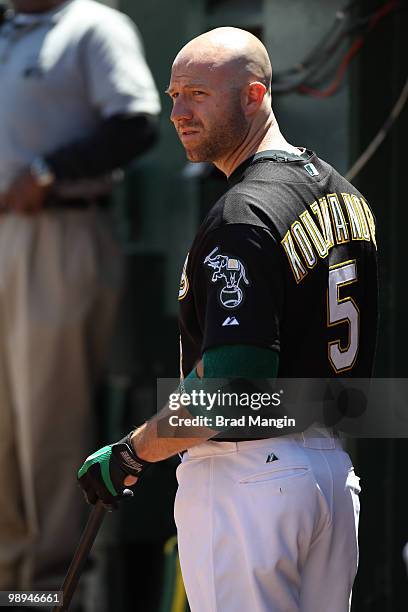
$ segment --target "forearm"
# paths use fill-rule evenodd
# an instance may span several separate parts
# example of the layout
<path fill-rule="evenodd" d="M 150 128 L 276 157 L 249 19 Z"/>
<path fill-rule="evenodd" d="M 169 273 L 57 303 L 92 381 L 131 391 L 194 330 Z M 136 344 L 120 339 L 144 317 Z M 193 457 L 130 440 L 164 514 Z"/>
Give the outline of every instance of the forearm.
<path fill-rule="evenodd" d="M 183 437 L 183 431 L 179 428 L 171 427 L 169 423 L 169 417 L 174 413 L 166 406 L 161 412 L 140 427 L 132 434 L 131 439 L 132 445 L 136 454 L 143 460 L 151 462 L 155 462 L 163 460 L 180 452 L 204 442 L 220 432 L 204 427 L 185 428 L 186 437 Z M 191 418 L 191 414 L 181 407 L 178 411 L 178 417 Z M 194 437 L 188 437 L 188 432 L 194 431 Z M 177 428 L 177 436 L 174 435 Z"/>
<path fill-rule="evenodd" d="M 117 115 L 101 122 L 93 132 L 79 140 L 70 143 L 53 152 L 45 155 L 45 159 L 55 175 L 57 181 L 76 180 L 100 176 L 126 165 L 139 155 L 151 147 L 156 142 L 158 131 L 158 120 L 155 116 L 141 115 L 133 116 Z"/>
<path fill-rule="evenodd" d="M 274 374 L 279 359 L 270 352 L 261 349 L 236 346 L 236 347 L 221 347 L 203 354 L 203 364 L 199 363 L 185 379 L 179 390 L 170 395 L 166 406 L 155 416 L 146 423 L 117 442 L 106 446 L 89 456 L 78 471 L 78 479 L 88 502 L 94 504 L 100 498 L 107 505 L 115 504 L 122 496 L 124 487 L 135 485 L 150 464 L 163 460 L 182 451 L 201 444 L 215 436 L 229 427 L 228 423 L 221 422 L 219 429 L 217 420 L 210 417 L 208 411 L 212 409 L 220 391 L 233 391 L 236 385 L 246 384 L 246 375 L 269 377 Z M 216 408 L 223 412 L 223 402 Z M 214 399 L 209 405 L 206 400 L 211 399 L 211 395 Z M 223 378 L 220 390 L 219 378 Z M 227 413 L 232 409 L 227 406 Z M 171 417 L 176 417 L 176 423 Z"/>
<path fill-rule="evenodd" d="M 277 374 L 279 359 L 278 354 L 274 351 L 248 346 L 222 346 L 204 353 L 203 358 L 186 378 L 186 383 L 203 377 L 223 379 L 227 379 L 233 382 L 234 377 L 263 378 L 274 379 Z M 189 427 L 184 429 L 186 436 L 182 436 L 183 430 L 178 427 L 170 427 L 169 418 L 174 412 L 166 406 L 160 413 L 135 431 L 132 437 L 132 444 L 137 455 L 145 460 L 154 462 L 159 461 L 210 439 L 220 433 L 220 430 L 211 429 L 206 427 Z M 192 414 L 184 407 L 180 406 L 177 410 L 178 417 L 192 418 Z M 187 435 L 194 430 L 194 437 Z"/>

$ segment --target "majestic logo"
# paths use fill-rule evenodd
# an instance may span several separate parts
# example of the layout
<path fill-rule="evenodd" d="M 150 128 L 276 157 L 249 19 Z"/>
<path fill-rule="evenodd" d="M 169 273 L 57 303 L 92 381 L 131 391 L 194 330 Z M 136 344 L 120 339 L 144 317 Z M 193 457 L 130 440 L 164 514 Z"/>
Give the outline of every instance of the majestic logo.
<path fill-rule="evenodd" d="M 189 254 L 187 254 L 183 267 L 180 282 L 179 292 L 178 299 L 179 301 L 183 300 L 186 296 L 188 292 L 189 287 L 189 283 L 186 272 L 187 265 Z"/>
<path fill-rule="evenodd" d="M 224 321 L 222 324 L 222 326 L 239 326 L 239 322 L 236 317 L 232 317 L 228 316 Z"/>
<path fill-rule="evenodd" d="M 269 463 L 278 460 L 278 457 L 273 453 L 269 453 L 266 460 L 266 463 Z"/>
<path fill-rule="evenodd" d="M 211 280 L 214 284 L 221 279 L 224 284 L 219 293 L 219 298 L 222 305 L 226 308 L 230 309 L 237 308 L 243 300 L 244 296 L 242 289 L 239 285 L 242 279 L 247 286 L 249 285 L 244 264 L 238 259 L 221 254 L 216 254 L 220 247 L 216 247 L 204 260 L 204 264 L 210 268 L 214 269 Z"/>

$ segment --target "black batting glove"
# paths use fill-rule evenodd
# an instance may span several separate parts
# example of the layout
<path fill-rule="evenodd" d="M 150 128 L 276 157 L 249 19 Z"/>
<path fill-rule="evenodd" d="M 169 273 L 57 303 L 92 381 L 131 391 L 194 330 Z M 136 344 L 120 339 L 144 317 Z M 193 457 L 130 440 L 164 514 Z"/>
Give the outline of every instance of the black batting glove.
<path fill-rule="evenodd" d="M 127 488 L 123 482 L 126 476 L 132 475 L 139 479 L 151 463 L 143 460 L 138 457 L 133 448 L 130 439 L 133 432 L 130 432 L 126 437 L 114 444 L 105 446 L 89 456 L 78 471 L 78 478 L 79 484 L 83 490 L 86 500 L 90 504 L 94 504 L 100 499 L 105 505 L 116 508 L 119 500 L 123 498 L 123 491 Z"/>

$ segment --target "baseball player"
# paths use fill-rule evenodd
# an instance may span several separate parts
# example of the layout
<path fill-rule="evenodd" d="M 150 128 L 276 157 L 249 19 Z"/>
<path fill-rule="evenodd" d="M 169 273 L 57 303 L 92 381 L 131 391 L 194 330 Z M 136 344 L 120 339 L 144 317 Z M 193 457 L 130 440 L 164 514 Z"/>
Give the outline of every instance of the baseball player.
<path fill-rule="evenodd" d="M 377 330 L 377 289 L 375 220 L 365 197 L 312 151 L 290 145 L 281 133 L 271 107 L 271 64 L 266 50 L 258 39 L 242 29 L 217 28 L 190 41 L 174 60 L 168 92 L 173 101 L 172 121 L 191 162 L 212 161 L 228 178 L 230 188 L 213 207 L 197 233 L 183 269 L 179 293 L 182 378 L 242 378 L 371 376 Z M 201 438 L 160 438 L 158 431 L 167 409 L 117 443 L 108 446 L 89 457 L 79 471 L 79 480 L 91 504 L 100 498 L 108 505 L 120 498 L 124 485 L 132 486 L 150 464 L 184 450 L 177 472 L 179 486 L 175 503 L 180 558 L 188 599 L 193 612 L 347 612 L 358 559 L 359 480 L 338 439 L 327 428 L 252 440 L 230 438 L 203 427 Z"/>

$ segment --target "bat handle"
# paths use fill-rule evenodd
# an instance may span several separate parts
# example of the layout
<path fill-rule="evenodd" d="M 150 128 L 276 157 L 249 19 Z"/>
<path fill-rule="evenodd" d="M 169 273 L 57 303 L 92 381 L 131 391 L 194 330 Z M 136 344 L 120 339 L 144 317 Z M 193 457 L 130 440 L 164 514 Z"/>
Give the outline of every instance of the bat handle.
<path fill-rule="evenodd" d="M 63 596 L 63 604 L 53 607 L 52 612 L 63 612 L 69 609 L 70 602 L 74 593 L 91 549 L 104 518 L 106 510 L 101 501 L 98 500 L 90 514 L 86 525 L 62 586 Z"/>

